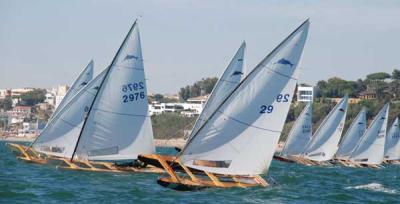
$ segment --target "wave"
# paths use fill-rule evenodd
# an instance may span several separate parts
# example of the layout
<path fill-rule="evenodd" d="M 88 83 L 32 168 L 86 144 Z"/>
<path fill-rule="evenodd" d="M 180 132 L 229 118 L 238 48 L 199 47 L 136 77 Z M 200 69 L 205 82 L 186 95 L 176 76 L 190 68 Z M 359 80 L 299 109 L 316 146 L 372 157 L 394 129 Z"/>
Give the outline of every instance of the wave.
<path fill-rule="evenodd" d="M 361 185 L 350 187 L 345 187 L 345 189 L 361 189 L 373 191 L 378 192 L 382 192 L 390 194 L 397 194 L 397 191 L 393 189 L 387 188 L 385 188 L 382 184 L 376 183 L 368 183 L 370 184 Z"/>

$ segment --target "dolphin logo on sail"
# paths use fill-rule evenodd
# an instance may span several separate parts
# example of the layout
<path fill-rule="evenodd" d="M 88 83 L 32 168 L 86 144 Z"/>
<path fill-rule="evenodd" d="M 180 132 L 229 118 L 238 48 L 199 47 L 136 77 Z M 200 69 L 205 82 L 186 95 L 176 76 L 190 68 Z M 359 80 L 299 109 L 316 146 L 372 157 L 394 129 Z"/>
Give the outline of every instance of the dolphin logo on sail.
<path fill-rule="evenodd" d="M 291 69 L 294 65 L 294 64 L 288 60 L 283 58 L 282 58 L 275 63 L 276 64 L 289 65 Z"/>
<path fill-rule="evenodd" d="M 242 75 L 244 73 L 240 71 L 235 71 L 234 74 L 233 72 L 231 76 L 240 75 Z"/>
<path fill-rule="evenodd" d="M 128 55 L 124 58 L 124 62 L 126 60 L 134 59 L 136 60 L 139 58 L 137 56 L 133 55 Z"/>

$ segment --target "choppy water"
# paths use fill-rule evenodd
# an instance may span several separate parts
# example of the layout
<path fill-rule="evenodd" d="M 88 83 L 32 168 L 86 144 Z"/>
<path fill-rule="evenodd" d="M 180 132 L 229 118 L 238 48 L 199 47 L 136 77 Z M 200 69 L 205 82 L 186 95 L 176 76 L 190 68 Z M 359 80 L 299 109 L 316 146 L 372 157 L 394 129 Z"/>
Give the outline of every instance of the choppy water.
<path fill-rule="evenodd" d="M 306 167 L 295 164 L 288 164 L 274 161 L 268 176 L 263 177 L 274 180 L 278 183 L 268 188 L 228 189 L 210 189 L 194 192 L 178 192 L 166 189 L 156 184 L 156 180 L 159 175 L 152 174 L 106 173 L 99 173 L 63 170 L 51 166 L 31 164 L 16 160 L 13 154 L 0 141 L 0 203 L 63 203 L 67 202 L 94 203 L 120 203 L 124 202 L 135 203 L 234 203 L 364 203 L 368 202 L 377 203 L 400 203 L 400 166 L 388 166 L 382 170 L 362 169 L 355 169 L 340 167 Z M 163 148 L 158 151 L 168 151 Z"/>

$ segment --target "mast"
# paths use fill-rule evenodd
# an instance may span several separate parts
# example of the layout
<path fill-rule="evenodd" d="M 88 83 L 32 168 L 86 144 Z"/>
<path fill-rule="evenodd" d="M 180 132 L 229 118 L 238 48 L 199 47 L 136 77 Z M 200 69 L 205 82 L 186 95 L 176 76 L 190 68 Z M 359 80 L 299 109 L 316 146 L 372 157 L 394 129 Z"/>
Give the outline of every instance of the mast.
<path fill-rule="evenodd" d="M 101 89 L 102 89 L 104 82 L 108 77 L 110 71 L 115 62 L 115 61 L 119 55 L 120 52 L 122 48 L 126 42 L 129 36 L 134 29 L 137 23 L 137 20 L 135 20 L 129 31 L 126 36 L 118 50 L 111 63 L 107 70 L 105 75 L 102 81 L 101 82 L 99 87 L 93 100 L 86 116 L 85 117 L 84 122 L 79 135 L 70 161 L 73 162 L 74 156 L 76 152 L 77 148 L 83 132 L 86 126 L 87 120 L 92 110 L 94 104 Z"/>

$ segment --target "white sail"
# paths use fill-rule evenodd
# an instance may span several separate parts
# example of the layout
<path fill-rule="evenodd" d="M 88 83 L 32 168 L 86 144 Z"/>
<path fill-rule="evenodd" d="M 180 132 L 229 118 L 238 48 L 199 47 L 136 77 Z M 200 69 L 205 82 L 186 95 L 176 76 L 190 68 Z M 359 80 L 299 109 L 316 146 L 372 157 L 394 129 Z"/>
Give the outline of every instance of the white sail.
<path fill-rule="evenodd" d="M 294 124 L 287 138 L 287 140 L 283 149 L 282 150 L 281 154 L 286 156 L 291 155 L 298 155 L 302 153 L 305 149 L 306 145 L 308 144 L 312 137 L 312 104 L 308 103 L 304 108 Z"/>
<path fill-rule="evenodd" d="M 314 161 L 327 161 L 332 159 L 334 155 L 337 150 L 340 139 L 344 126 L 347 110 L 348 103 L 348 98 L 346 95 L 334 108 L 328 115 L 321 124 L 319 128 L 318 128 L 309 144 L 307 146 L 303 154 L 303 157 Z"/>
<path fill-rule="evenodd" d="M 388 160 L 400 160 L 400 130 L 398 118 L 396 118 L 391 127 L 386 138 L 385 147 L 385 159 Z"/>
<path fill-rule="evenodd" d="M 50 155 L 67 158 L 71 158 L 80 132 L 85 118 L 89 108 L 91 105 L 97 92 L 101 82 L 105 76 L 106 70 L 105 70 L 91 81 L 72 98 L 48 124 L 38 138 L 33 144 L 33 148 L 37 151 Z"/>
<path fill-rule="evenodd" d="M 93 79 L 93 73 L 94 63 L 92 59 L 89 63 L 81 73 L 71 86 L 61 102 L 53 113 L 49 121 L 55 116 L 58 114 L 58 113 L 75 95 L 80 90 Z"/>
<path fill-rule="evenodd" d="M 356 149 L 353 152 L 350 157 L 350 161 L 366 164 L 381 164 L 383 160 L 384 154 L 385 141 L 387 121 L 389 109 L 389 104 L 385 104 L 385 105 L 375 117 L 373 121 L 357 145 Z"/>
<path fill-rule="evenodd" d="M 244 55 L 246 44 L 247 43 L 243 42 L 231 61 L 216 84 L 207 101 L 193 128 L 189 140 L 193 136 L 209 117 L 216 109 L 220 105 L 239 83 L 245 75 L 243 69 Z"/>
<path fill-rule="evenodd" d="M 296 69 L 300 59 L 308 33 L 309 21 L 307 20 L 279 45 L 250 72 L 235 89 L 222 103 L 186 145 L 179 156 L 184 165 L 194 168 L 214 173 L 237 175 L 250 175 L 261 174 L 268 169 L 277 145 L 289 108 L 297 80 L 298 73 Z"/>
<path fill-rule="evenodd" d="M 99 160 L 117 160 L 136 159 L 138 154 L 145 154 L 154 153 L 155 149 L 153 142 L 153 135 L 150 117 L 148 113 L 147 87 L 146 85 L 140 39 L 137 23 L 135 22 L 118 51 L 102 84 L 89 113 L 77 145 L 76 154 L 80 159 Z"/>
<path fill-rule="evenodd" d="M 342 140 L 339 146 L 339 148 L 336 154 L 336 158 L 343 159 L 348 159 L 350 156 L 355 147 L 356 147 L 357 143 L 363 135 L 366 129 L 367 125 L 366 115 L 367 111 L 365 107 L 362 108 L 362 109 L 353 121 Z"/>

